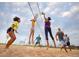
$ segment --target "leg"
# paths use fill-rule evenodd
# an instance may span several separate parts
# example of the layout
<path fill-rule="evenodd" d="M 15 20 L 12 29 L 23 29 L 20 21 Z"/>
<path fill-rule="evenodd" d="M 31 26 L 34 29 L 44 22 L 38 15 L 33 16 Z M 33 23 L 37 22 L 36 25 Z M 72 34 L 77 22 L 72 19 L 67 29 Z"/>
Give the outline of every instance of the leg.
<path fill-rule="evenodd" d="M 54 43 L 54 47 L 56 48 L 56 44 L 53 36 L 51 30 L 51 28 L 49 28 L 49 33 Z"/>
<path fill-rule="evenodd" d="M 32 32 L 32 44 L 34 44 L 34 29 Z"/>
<path fill-rule="evenodd" d="M 64 47 L 61 47 L 61 51 L 62 49 Z"/>
<path fill-rule="evenodd" d="M 8 33 L 11 38 L 6 45 L 6 48 L 10 48 L 8 47 L 15 41 L 16 37 L 14 33 L 15 32 L 10 32 Z"/>
<path fill-rule="evenodd" d="M 29 38 L 29 45 L 30 43 L 31 36 L 32 34 L 32 30 L 31 30 Z"/>
<path fill-rule="evenodd" d="M 40 41 L 39 43 L 39 47 L 41 48 Z"/>
<path fill-rule="evenodd" d="M 35 46 L 38 44 L 36 41 Z"/>
<path fill-rule="evenodd" d="M 47 50 L 49 47 L 48 36 L 48 31 L 46 27 L 45 29 L 45 34 L 47 45 Z"/>
<path fill-rule="evenodd" d="M 66 45 L 64 45 L 63 48 L 64 48 L 66 52 L 68 52 L 66 48 Z"/>
<path fill-rule="evenodd" d="M 15 40 L 14 39 L 10 39 L 6 45 L 6 48 L 10 48 L 9 47 Z"/>
<path fill-rule="evenodd" d="M 61 52 L 63 48 L 63 45 L 61 43 L 60 46 Z"/>
<path fill-rule="evenodd" d="M 49 45 L 49 42 L 46 38 L 47 44 L 47 50 L 50 46 Z"/>
<path fill-rule="evenodd" d="M 70 50 L 71 52 L 71 46 L 69 44 L 68 47 Z"/>
<path fill-rule="evenodd" d="M 61 43 L 60 45 L 60 50 L 64 49 L 63 48 L 63 45 Z"/>
<path fill-rule="evenodd" d="M 71 46 L 69 44 L 68 48 L 69 46 L 70 52 L 71 50 Z"/>
<path fill-rule="evenodd" d="M 70 48 L 70 52 L 71 50 L 70 42 L 67 43 L 69 50 Z"/>

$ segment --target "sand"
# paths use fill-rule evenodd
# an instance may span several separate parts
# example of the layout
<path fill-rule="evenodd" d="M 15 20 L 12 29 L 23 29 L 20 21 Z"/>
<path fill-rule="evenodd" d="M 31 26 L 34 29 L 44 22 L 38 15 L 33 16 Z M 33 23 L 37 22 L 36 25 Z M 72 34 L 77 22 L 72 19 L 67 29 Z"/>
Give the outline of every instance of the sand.
<path fill-rule="evenodd" d="M 36 48 L 29 46 L 17 46 L 11 45 L 9 49 L 5 49 L 5 45 L 0 45 L 0 57 L 79 57 L 79 50 L 75 49 L 71 49 L 73 50 L 71 52 L 68 48 L 68 53 L 65 52 L 63 48 L 62 52 L 59 48 L 49 48 L 48 51 L 46 47 L 40 47 L 42 48 L 38 47 L 34 47 Z"/>

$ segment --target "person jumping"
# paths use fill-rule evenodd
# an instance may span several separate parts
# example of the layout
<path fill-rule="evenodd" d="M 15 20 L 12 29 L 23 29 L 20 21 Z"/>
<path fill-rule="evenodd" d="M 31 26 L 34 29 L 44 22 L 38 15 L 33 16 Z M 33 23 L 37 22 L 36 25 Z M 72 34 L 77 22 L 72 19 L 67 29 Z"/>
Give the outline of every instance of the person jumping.
<path fill-rule="evenodd" d="M 32 44 L 34 44 L 34 35 L 35 29 L 36 19 L 37 17 L 36 16 L 30 21 L 32 22 L 31 25 L 32 23 L 31 28 L 29 38 L 29 44 L 31 44 L 31 38 L 32 40 Z"/>
<path fill-rule="evenodd" d="M 50 17 L 46 18 L 45 15 L 46 14 L 42 12 L 43 17 L 44 15 L 45 23 L 45 36 L 47 44 L 47 50 L 50 46 L 49 45 L 48 38 L 48 34 L 49 32 L 50 36 L 52 39 L 54 43 L 54 47 L 56 47 L 56 44 L 54 38 L 52 34 L 51 27 L 50 28 L 51 24 L 51 21 L 50 23 L 51 18 Z"/>
<path fill-rule="evenodd" d="M 20 18 L 18 17 L 14 17 L 13 20 L 14 21 L 11 26 L 11 27 L 8 28 L 7 33 L 10 37 L 11 38 L 7 43 L 5 48 L 9 48 L 10 45 L 16 40 L 16 36 L 14 32 L 18 33 L 17 32 L 17 30 L 20 22 Z"/>

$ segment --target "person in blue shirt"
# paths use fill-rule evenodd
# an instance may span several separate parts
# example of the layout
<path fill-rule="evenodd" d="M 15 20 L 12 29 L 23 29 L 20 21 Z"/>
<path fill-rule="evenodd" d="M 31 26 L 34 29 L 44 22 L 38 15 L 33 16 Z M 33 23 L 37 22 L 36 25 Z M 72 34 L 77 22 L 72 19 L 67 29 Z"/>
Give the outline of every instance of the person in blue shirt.
<path fill-rule="evenodd" d="M 56 37 L 55 35 L 57 42 L 59 40 L 61 47 L 61 51 L 62 49 L 63 48 L 64 48 L 66 52 L 67 52 L 67 51 L 64 38 L 64 32 L 60 30 L 62 29 L 58 28 L 58 32 L 56 33 Z"/>
<path fill-rule="evenodd" d="M 36 38 L 35 41 L 36 39 L 35 47 L 38 43 L 40 47 L 41 47 L 40 43 L 41 39 L 40 33 Z"/>

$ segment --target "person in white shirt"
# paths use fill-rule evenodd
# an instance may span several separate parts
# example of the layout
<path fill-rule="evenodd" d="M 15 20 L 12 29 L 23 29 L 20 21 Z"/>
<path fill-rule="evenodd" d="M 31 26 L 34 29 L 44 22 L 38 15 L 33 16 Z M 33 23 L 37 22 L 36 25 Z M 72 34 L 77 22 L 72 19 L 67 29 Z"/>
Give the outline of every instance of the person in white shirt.
<path fill-rule="evenodd" d="M 65 34 L 64 37 L 65 45 L 69 47 L 69 48 L 71 52 L 70 40 L 67 34 Z"/>

